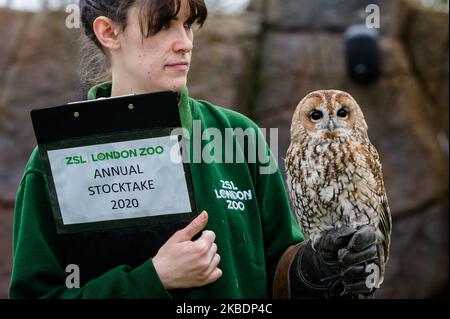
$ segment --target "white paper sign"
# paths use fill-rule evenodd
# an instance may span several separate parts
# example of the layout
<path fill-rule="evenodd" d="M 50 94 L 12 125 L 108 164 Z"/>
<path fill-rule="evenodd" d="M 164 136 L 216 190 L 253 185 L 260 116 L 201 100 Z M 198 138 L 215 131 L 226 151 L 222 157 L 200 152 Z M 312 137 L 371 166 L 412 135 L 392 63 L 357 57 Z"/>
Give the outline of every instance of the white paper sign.
<path fill-rule="evenodd" d="M 191 208 L 186 180 L 181 159 L 174 162 L 171 158 L 174 146 L 179 151 L 178 142 L 168 136 L 162 137 L 55 150 L 48 151 L 48 156 L 64 225 L 78 224 L 146 217 L 191 212 Z"/>

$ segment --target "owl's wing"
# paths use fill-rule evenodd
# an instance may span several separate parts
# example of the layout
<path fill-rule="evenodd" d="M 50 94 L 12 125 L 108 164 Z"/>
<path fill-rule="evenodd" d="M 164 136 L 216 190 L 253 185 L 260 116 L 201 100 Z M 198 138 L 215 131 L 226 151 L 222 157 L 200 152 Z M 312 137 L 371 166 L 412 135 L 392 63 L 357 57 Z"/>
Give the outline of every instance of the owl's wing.
<path fill-rule="evenodd" d="M 380 217 L 380 230 L 384 236 L 385 240 L 384 246 L 385 248 L 385 254 L 386 262 L 388 261 L 390 252 L 390 240 L 392 229 L 392 221 L 390 209 L 388 205 L 387 198 L 385 194 L 383 197 L 382 205 L 382 209 Z"/>
<path fill-rule="evenodd" d="M 389 206 L 384 184 L 382 167 L 379 155 L 376 149 L 373 145 L 369 143 L 368 149 L 370 153 L 373 158 L 372 169 L 373 173 L 377 176 L 378 186 L 377 192 L 380 197 L 381 203 L 380 201 L 381 211 L 379 212 L 380 216 L 380 221 L 379 228 L 384 238 L 385 258 L 386 263 L 389 259 L 390 247 L 390 241 L 392 230 L 392 223 L 391 212 Z"/>

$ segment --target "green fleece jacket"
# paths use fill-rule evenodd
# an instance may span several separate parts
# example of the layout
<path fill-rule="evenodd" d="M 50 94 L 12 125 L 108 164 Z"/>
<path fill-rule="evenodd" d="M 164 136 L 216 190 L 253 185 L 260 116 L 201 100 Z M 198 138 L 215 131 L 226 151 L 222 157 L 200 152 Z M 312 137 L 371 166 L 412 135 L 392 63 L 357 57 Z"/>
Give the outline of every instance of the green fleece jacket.
<path fill-rule="evenodd" d="M 219 298 L 269 298 L 274 272 L 280 257 L 288 247 L 302 241 L 303 237 L 291 213 L 283 181 L 278 170 L 272 174 L 260 174 L 261 163 L 248 163 L 248 152 L 249 144 L 236 141 L 236 151 L 245 157 L 244 163 L 190 163 L 196 201 L 199 211 L 206 210 L 209 214 L 207 229 L 216 232 L 216 242 L 221 259 L 219 266 L 224 275 L 217 281 L 202 288 L 167 291 L 162 284 L 154 267 L 151 255 L 141 264 L 133 267 L 128 264 L 110 265 L 109 270 L 94 278 L 83 278 L 87 281 L 79 288 L 66 288 L 66 262 L 62 256 L 66 248 L 58 235 L 49 199 L 48 184 L 38 147 L 34 150 L 28 162 L 17 193 L 14 221 L 13 268 L 9 294 L 10 298 L 186 298 L 198 299 Z M 185 88 L 180 94 L 179 107 L 183 127 L 189 132 L 193 131 L 193 121 L 201 121 L 201 131 L 214 127 L 224 134 L 225 129 L 252 128 L 261 134 L 256 124 L 246 117 L 236 112 L 215 106 L 207 102 L 192 99 Z M 103 83 L 89 90 L 88 99 L 111 96 L 111 83 Z M 208 144 L 208 140 L 202 140 L 202 149 Z M 274 159 L 266 143 L 266 152 Z M 246 197 L 236 198 L 238 191 Z M 83 268 L 79 274 L 83 277 Z"/>

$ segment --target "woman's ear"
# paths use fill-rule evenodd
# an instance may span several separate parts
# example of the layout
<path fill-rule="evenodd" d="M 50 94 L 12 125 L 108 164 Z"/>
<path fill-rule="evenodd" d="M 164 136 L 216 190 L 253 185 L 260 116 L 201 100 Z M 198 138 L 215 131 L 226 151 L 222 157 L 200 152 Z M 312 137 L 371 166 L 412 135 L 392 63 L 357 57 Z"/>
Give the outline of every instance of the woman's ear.
<path fill-rule="evenodd" d="M 120 48 L 119 36 L 119 27 L 110 19 L 104 16 L 101 16 L 96 18 L 93 24 L 93 29 L 100 43 L 106 48 L 113 50 Z"/>

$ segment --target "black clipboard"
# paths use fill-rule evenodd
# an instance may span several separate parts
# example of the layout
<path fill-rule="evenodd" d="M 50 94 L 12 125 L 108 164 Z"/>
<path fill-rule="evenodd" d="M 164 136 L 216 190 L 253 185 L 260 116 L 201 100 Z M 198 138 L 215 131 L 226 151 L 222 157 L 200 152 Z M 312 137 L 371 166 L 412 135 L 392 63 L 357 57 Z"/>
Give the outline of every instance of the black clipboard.
<path fill-rule="evenodd" d="M 172 91 L 146 94 L 132 95 L 79 102 L 53 107 L 33 110 L 31 116 L 36 138 L 40 149 L 49 186 L 50 198 L 59 235 L 89 231 L 97 231 L 153 225 L 182 225 L 186 224 L 198 215 L 191 175 L 189 164 L 184 161 L 183 166 L 191 210 L 176 214 L 162 215 L 88 223 L 65 225 L 62 219 L 60 208 L 48 155 L 49 151 L 61 149 L 126 141 L 147 138 L 152 138 L 170 135 L 173 129 L 182 127 L 178 106 L 178 95 Z M 183 152 L 184 139 L 179 136 L 180 152 Z"/>

